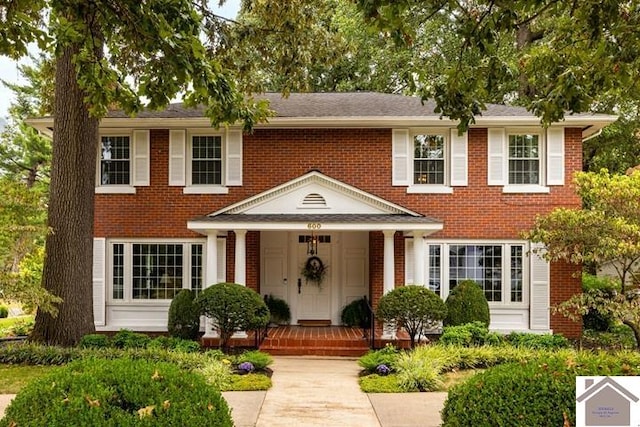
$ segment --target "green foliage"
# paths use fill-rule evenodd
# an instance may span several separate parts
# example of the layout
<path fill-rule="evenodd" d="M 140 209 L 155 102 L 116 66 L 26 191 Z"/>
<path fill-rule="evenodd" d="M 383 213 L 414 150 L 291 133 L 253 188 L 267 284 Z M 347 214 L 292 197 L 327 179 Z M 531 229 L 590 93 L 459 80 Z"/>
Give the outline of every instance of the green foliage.
<path fill-rule="evenodd" d="M 206 384 L 200 376 L 180 369 L 170 364 L 125 359 L 113 360 L 90 359 L 73 363 L 33 382 L 21 391 L 7 409 L 5 418 L 0 422 L 0 426 L 19 425 L 107 425 L 120 426 L 157 425 L 206 425 L 233 426 L 229 408 L 218 390 Z"/>
<path fill-rule="evenodd" d="M 137 348 L 146 348 L 151 340 L 149 336 L 141 333 L 137 333 L 126 329 L 121 329 L 112 337 L 111 342 L 114 347 L 122 349 Z"/>
<path fill-rule="evenodd" d="M 409 285 L 396 288 L 382 297 L 379 302 L 376 311 L 376 316 L 384 322 L 396 322 L 397 325 L 405 328 L 410 337 L 411 343 L 411 347 L 414 347 L 416 338 L 439 325 L 446 315 L 446 308 L 444 302 L 431 290 L 421 286 Z"/>
<path fill-rule="evenodd" d="M 196 341 L 174 337 L 159 336 L 153 339 L 147 344 L 147 348 L 158 348 L 162 349 L 179 351 L 180 352 L 191 353 L 200 351 L 201 347 L 199 343 Z"/>
<path fill-rule="evenodd" d="M 290 307 L 286 301 L 280 298 L 275 297 L 270 294 L 265 296 L 265 302 L 268 308 L 270 315 L 270 322 L 277 324 L 288 324 L 291 319 Z"/>
<path fill-rule="evenodd" d="M 271 379 L 265 375 L 253 373 L 250 373 L 245 375 L 232 375 L 231 378 L 230 383 L 227 387 L 222 389 L 222 391 L 255 391 L 268 390 L 272 385 Z"/>
<path fill-rule="evenodd" d="M 111 346 L 110 340 L 108 336 L 104 334 L 87 334 L 82 337 L 78 344 L 78 347 L 83 348 L 106 348 Z"/>
<path fill-rule="evenodd" d="M 213 360 L 196 369 L 195 372 L 203 376 L 207 383 L 214 386 L 217 390 L 225 390 L 230 388 L 232 381 L 232 372 L 230 360 L 224 359 L 222 360 Z"/>
<path fill-rule="evenodd" d="M 447 314 L 443 321 L 443 326 L 456 326 L 478 321 L 484 324 L 488 327 L 490 322 L 490 317 L 489 306 L 485 295 L 479 284 L 471 280 L 464 280 L 457 284 L 451 291 L 445 302 L 447 309 Z"/>
<path fill-rule="evenodd" d="M 190 289 L 182 289 L 173 299 L 170 305 L 168 316 L 168 332 L 173 337 L 194 340 L 197 338 L 200 327 L 200 316 L 197 305 L 195 303 L 195 295 Z"/>
<path fill-rule="evenodd" d="M 397 359 L 400 354 L 399 350 L 391 344 L 387 344 L 385 347 L 379 350 L 370 350 L 364 355 L 358 359 L 358 364 L 369 372 L 374 372 L 377 367 L 384 364 L 393 370 L 395 367 Z"/>
<path fill-rule="evenodd" d="M 620 285 L 610 278 L 597 276 L 584 273 L 582 275 L 582 287 L 584 292 L 592 292 L 598 290 L 608 294 L 612 297 L 620 290 Z M 605 316 L 601 314 L 595 309 L 590 308 L 582 317 L 583 325 L 585 329 L 600 331 L 608 331 L 613 326 L 614 322 L 610 316 Z"/>
<path fill-rule="evenodd" d="M 571 343 L 563 336 L 558 334 L 537 334 L 516 332 L 512 332 L 505 337 L 506 342 L 516 347 L 523 347 L 535 349 L 546 349 L 551 350 L 571 347 Z"/>
<path fill-rule="evenodd" d="M 271 355 L 267 353 L 261 351 L 255 350 L 250 351 L 246 351 L 235 357 L 235 364 L 238 365 L 244 362 L 249 362 L 258 370 L 263 370 L 273 363 L 273 359 Z"/>
<path fill-rule="evenodd" d="M 367 302 L 365 298 L 362 298 L 355 300 L 343 307 L 341 314 L 341 320 L 343 325 L 353 327 L 368 328 L 370 325 L 370 314 Z"/>
<path fill-rule="evenodd" d="M 9 313 L 9 309 L 8 307 L 4 305 L 0 305 L 0 318 L 7 318 Z"/>
<path fill-rule="evenodd" d="M 442 367 L 438 360 L 423 357 L 419 352 L 407 352 L 399 355 L 396 361 L 397 379 L 399 387 L 403 392 L 420 391 L 433 391 L 442 386 L 442 382 L 440 378 L 440 374 Z"/>
<path fill-rule="evenodd" d="M 479 321 L 475 321 L 470 323 L 464 324 L 457 326 L 445 326 L 443 329 L 443 333 L 440 338 L 439 342 L 446 345 L 471 346 L 494 345 L 500 344 L 502 340 L 501 336 L 499 334 L 489 332 L 487 325 L 484 323 Z"/>
<path fill-rule="evenodd" d="M 612 326 L 609 331 L 601 331 L 586 329 L 583 332 L 580 343 L 585 348 L 592 349 L 615 350 L 634 349 L 636 346 L 633 331 L 626 325 Z"/>
<path fill-rule="evenodd" d="M 524 362 L 507 364 L 490 369 L 471 378 L 466 382 L 451 389 L 442 413 L 444 426 L 477 425 L 512 425 L 523 426 L 546 425 L 565 425 L 565 416 L 570 425 L 575 425 L 575 377 L 579 375 L 638 375 L 640 358 L 637 354 L 623 353 L 613 355 L 601 354 L 578 353 L 572 354 L 553 355 Z"/>
<path fill-rule="evenodd" d="M 395 374 L 382 376 L 377 374 L 375 374 L 364 376 L 359 378 L 359 384 L 362 391 L 366 393 L 400 393 L 404 391 L 399 385 Z"/>
<path fill-rule="evenodd" d="M 232 283 L 219 283 L 209 287 L 202 291 L 196 300 L 201 313 L 211 318 L 212 326 L 220 333 L 220 345 L 222 349 L 227 349 L 230 338 L 236 331 L 256 329 L 264 327 L 268 324 L 269 318 L 268 308 L 258 293 L 251 289 L 241 285 Z"/>

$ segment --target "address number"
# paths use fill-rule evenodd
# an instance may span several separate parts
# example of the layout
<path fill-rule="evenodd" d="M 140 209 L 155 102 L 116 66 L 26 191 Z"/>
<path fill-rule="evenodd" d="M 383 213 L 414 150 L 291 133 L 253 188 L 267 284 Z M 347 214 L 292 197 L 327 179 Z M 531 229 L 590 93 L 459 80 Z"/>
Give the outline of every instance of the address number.
<path fill-rule="evenodd" d="M 308 223 L 307 226 L 308 229 L 313 230 L 319 230 L 321 227 L 322 226 L 321 223 Z"/>

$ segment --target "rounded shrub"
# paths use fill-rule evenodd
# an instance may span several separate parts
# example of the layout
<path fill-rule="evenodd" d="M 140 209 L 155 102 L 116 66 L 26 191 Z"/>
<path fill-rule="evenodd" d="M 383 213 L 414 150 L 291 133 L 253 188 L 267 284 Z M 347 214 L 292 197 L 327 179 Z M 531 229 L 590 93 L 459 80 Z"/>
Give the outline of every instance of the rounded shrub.
<path fill-rule="evenodd" d="M 447 309 L 447 314 L 442 323 L 446 326 L 456 326 L 478 321 L 484 323 L 488 328 L 490 321 L 490 315 L 488 302 L 480 285 L 471 280 L 464 280 L 457 284 L 451 291 L 445 302 Z"/>
<path fill-rule="evenodd" d="M 5 416 L 0 422 L 0 427 L 31 425 L 35 426 L 148 426 L 152 425 L 175 426 L 233 426 L 229 408 L 217 389 L 207 384 L 202 376 L 166 363 L 158 363 L 123 358 L 117 360 L 87 359 L 74 362 L 32 382 L 22 389 L 7 409 Z"/>
<path fill-rule="evenodd" d="M 112 337 L 111 341 L 111 345 L 117 348 L 123 349 L 140 348 L 146 348 L 149 343 L 150 343 L 151 339 L 148 335 L 134 332 L 130 330 L 125 329 L 121 329 Z"/>
<path fill-rule="evenodd" d="M 193 292 L 188 289 L 183 289 L 174 297 L 169 308 L 168 319 L 168 331 L 171 336 L 184 339 L 195 340 L 198 336 L 200 325 L 200 315 L 198 307 L 195 303 L 195 297 Z"/>
<path fill-rule="evenodd" d="M 397 326 L 404 327 L 410 337 L 411 347 L 414 347 L 416 338 L 439 325 L 446 315 L 446 308 L 444 303 L 439 296 L 429 289 L 422 286 L 410 285 L 400 287 L 396 288 L 382 297 L 379 302 L 376 311 L 376 316 L 385 322 L 396 322 Z"/>
<path fill-rule="evenodd" d="M 200 293 L 196 300 L 200 313 L 210 317 L 214 328 L 218 330 L 220 337 L 220 345 L 223 349 L 227 349 L 231 336 L 237 331 L 257 329 L 265 327 L 269 321 L 269 310 L 260 295 L 253 290 L 242 285 L 233 283 L 218 283 L 207 288 Z"/>
<path fill-rule="evenodd" d="M 3 305 L 0 305 L 0 318 L 7 318 L 9 314 L 9 310 L 7 306 Z"/>
<path fill-rule="evenodd" d="M 578 354 L 565 351 L 561 354 L 522 363 L 511 363 L 498 366 L 472 377 L 465 382 L 449 390 L 449 394 L 442 412 L 443 427 L 498 425 L 521 426 L 552 426 L 575 425 L 576 376 L 609 375 L 637 375 L 640 368 L 638 364 L 638 354 Z"/>
<path fill-rule="evenodd" d="M 103 334 L 87 334 L 82 337 L 78 344 L 79 347 L 84 348 L 107 348 L 111 346 L 110 341 L 108 336 Z"/>

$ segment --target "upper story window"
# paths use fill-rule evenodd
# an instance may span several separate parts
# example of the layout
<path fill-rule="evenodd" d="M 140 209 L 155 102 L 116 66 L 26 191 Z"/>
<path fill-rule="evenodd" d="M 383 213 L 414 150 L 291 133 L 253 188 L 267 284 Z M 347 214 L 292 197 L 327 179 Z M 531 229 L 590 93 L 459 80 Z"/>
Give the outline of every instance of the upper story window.
<path fill-rule="evenodd" d="M 218 134 L 211 129 L 196 129 L 192 130 L 170 130 L 169 159 L 169 185 L 183 187 L 183 194 L 223 194 L 228 193 L 228 186 L 242 186 L 242 132 L 238 130 L 229 130 Z"/>
<path fill-rule="evenodd" d="M 130 185 L 130 136 L 101 136 L 101 143 L 100 178 L 101 185 Z"/>
<path fill-rule="evenodd" d="M 218 135 L 194 135 L 191 139 L 191 185 L 222 185 L 222 137 Z"/>
<path fill-rule="evenodd" d="M 406 186 L 408 193 L 452 193 L 455 186 L 468 186 L 467 132 L 459 135 L 457 129 L 394 129 L 392 133 L 392 186 Z"/>
<path fill-rule="evenodd" d="M 419 134 L 413 136 L 414 146 L 414 163 L 413 174 L 414 178 L 413 183 L 418 185 L 423 184 L 434 184 L 445 185 L 445 145 L 446 141 L 444 135 L 432 134 Z"/>
<path fill-rule="evenodd" d="M 541 129 L 515 129 L 489 128 L 488 133 L 488 185 L 502 186 L 505 193 L 550 193 L 550 186 L 558 185 L 564 185 L 565 166 L 564 157 L 564 128 L 550 128 L 545 132 Z"/>
<path fill-rule="evenodd" d="M 124 132 L 106 132 L 100 135 L 96 183 L 96 193 L 135 193 L 135 186 L 149 186 L 149 130 L 135 130 Z"/>
<path fill-rule="evenodd" d="M 509 184 L 514 184 L 518 185 L 525 184 L 540 184 L 540 136 L 537 134 L 509 134 L 508 138 L 509 168 Z"/>

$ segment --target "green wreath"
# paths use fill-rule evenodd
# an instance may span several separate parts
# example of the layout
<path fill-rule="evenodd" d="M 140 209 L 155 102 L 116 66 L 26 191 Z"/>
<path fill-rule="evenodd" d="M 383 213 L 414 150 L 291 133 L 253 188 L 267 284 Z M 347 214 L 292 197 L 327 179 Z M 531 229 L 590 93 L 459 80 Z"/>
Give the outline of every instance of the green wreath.
<path fill-rule="evenodd" d="M 313 256 L 308 258 L 301 272 L 302 276 L 304 277 L 307 282 L 311 282 L 319 286 L 320 286 L 326 275 L 328 267 L 324 265 L 324 264 L 320 258 L 316 256 Z"/>

